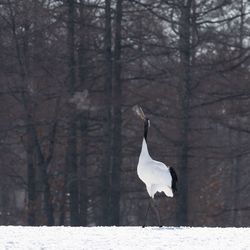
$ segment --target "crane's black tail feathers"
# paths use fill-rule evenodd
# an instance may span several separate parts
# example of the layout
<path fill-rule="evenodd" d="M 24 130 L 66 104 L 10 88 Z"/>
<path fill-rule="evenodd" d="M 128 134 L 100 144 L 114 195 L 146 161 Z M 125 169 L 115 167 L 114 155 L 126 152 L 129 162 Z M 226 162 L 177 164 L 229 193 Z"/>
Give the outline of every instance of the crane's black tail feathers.
<path fill-rule="evenodd" d="M 171 188 L 172 188 L 174 194 L 177 190 L 177 183 L 178 179 L 177 175 L 175 171 L 171 166 L 170 168 L 170 173 L 172 177 L 172 184 Z"/>

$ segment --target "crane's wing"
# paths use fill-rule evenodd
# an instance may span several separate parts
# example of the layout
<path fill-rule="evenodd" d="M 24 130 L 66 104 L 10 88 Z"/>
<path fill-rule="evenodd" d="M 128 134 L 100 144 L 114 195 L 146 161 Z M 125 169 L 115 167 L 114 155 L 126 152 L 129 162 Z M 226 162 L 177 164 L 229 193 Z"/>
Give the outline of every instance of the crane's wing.
<path fill-rule="evenodd" d="M 158 161 L 152 160 L 153 161 L 149 164 L 152 165 L 148 168 L 146 169 L 145 167 L 145 172 L 149 172 L 147 174 L 149 179 L 148 181 L 153 184 L 164 185 L 168 186 L 171 188 L 172 183 L 172 179 L 170 171 L 168 167 L 163 163 Z"/>
<path fill-rule="evenodd" d="M 164 163 L 154 160 L 153 159 L 153 163 L 155 167 L 160 169 L 164 171 L 169 170 L 169 167 L 164 164 Z"/>

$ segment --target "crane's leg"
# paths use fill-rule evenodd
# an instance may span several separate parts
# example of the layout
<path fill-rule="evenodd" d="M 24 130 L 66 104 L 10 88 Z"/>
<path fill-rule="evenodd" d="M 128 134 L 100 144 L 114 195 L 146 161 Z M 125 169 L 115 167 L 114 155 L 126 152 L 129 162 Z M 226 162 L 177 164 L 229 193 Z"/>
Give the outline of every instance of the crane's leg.
<path fill-rule="evenodd" d="M 162 227 L 160 215 L 159 209 L 157 205 L 154 200 L 153 198 L 153 208 L 155 212 L 157 219 L 159 228 L 160 227 Z"/>
<path fill-rule="evenodd" d="M 150 207 L 151 203 L 151 200 L 149 200 L 148 206 L 145 217 L 143 227 L 142 225 L 143 229 L 146 225 L 147 218 Z"/>

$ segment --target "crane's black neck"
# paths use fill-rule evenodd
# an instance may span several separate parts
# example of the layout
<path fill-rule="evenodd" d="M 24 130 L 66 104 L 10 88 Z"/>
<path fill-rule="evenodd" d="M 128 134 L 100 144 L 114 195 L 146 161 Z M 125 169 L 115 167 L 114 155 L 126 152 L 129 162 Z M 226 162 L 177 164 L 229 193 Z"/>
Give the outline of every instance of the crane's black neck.
<path fill-rule="evenodd" d="M 147 142 L 147 138 L 149 123 L 149 119 L 147 118 L 145 118 L 144 125 L 144 137 Z"/>

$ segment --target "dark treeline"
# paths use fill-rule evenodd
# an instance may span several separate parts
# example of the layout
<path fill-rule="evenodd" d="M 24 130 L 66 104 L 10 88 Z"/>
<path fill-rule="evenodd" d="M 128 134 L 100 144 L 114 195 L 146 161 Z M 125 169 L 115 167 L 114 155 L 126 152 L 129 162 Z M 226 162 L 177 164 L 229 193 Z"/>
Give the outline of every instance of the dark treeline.
<path fill-rule="evenodd" d="M 148 198 L 145 186 L 137 177 L 136 170 L 143 134 L 143 122 L 134 115 L 132 108 L 135 104 L 140 104 L 151 121 L 148 142 L 152 157 L 174 167 L 179 177 L 177 196 L 172 199 L 158 194 L 156 200 L 160 209 L 164 225 L 217 226 L 250 226 L 250 108 L 250 7 L 247 0 L 228 1 L 224 0 L 133 0 L 129 1 L 115 0 L 2 0 L 0 6 L 0 225 L 70 225 L 74 226 L 107 225 L 142 225 Z M 155 215 L 150 213 L 149 224 L 155 225 Z"/>

